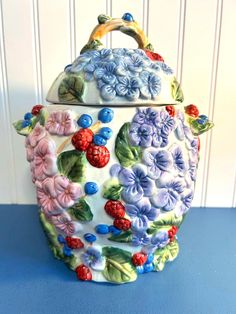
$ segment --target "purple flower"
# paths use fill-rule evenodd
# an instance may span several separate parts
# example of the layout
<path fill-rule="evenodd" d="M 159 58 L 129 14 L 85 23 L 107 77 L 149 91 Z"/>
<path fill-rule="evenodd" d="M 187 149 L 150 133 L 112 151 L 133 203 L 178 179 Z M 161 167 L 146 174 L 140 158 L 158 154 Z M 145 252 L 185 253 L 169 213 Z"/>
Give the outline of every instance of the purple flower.
<path fill-rule="evenodd" d="M 154 182 L 148 177 L 146 172 L 144 168 L 139 165 L 135 165 L 132 169 L 128 169 L 124 168 L 120 171 L 118 177 L 120 182 L 124 187 L 122 191 L 122 197 L 126 203 L 135 203 L 139 201 L 143 196 L 151 196 L 153 192 L 154 186 Z"/>
<path fill-rule="evenodd" d="M 174 163 L 175 168 L 181 173 L 184 173 L 186 170 L 186 164 L 184 160 L 183 152 L 180 146 L 175 145 L 171 148 L 171 152 L 173 157 Z"/>
<path fill-rule="evenodd" d="M 148 108 L 144 109 L 138 108 L 138 111 L 135 115 L 133 119 L 133 122 L 135 122 L 141 125 L 142 124 L 148 124 L 153 125 L 154 122 L 157 116 L 158 112 L 152 109 L 153 108 Z"/>
<path fill-rule="evenodd" d="M 143 83 L 143 86 L 140 88 L 141 94 L 145 99 L 155 99 L 158 94 L 159 96 L 161 89 L 161 81 L 160 77 L 155 74 L 151 72 L 145 71 L 143 71 L 140 75 L 141 78 Z"/>
<path fill-rule="evenodd" d="M 151 125 L 145 124 L 139 125 L 141 124 L 136 123 L 132 123 L 130 129 L 129 135 L 130 137 L 130 141 L 132 145 L 136 145 L 144 147 L 150 147 L 152 143 L 152 139 L 153 129 Z"/>
<path fill-rule="evenodd" d="M 179 205 L 175 212 L 177 217 L 181 216 L 186 213 L 190 209 L 193 198 L 193 191 L 191 190 L 187 190 L 189 191 L 185 192 L 185 195 L 181 197 L 182 202 L 180 206 Z"/>
<path fill-rule="evenodd" d="M 101 254 L 101 253 L 100 249 L 94 246 L 92 247 L 87 248 L 86 252 L 84 252 L 81 256 L 83 262 L 86 266 L 90 267 L 94 270 L 102 271 L 104 269 L 105 265 L 105 259 Z"/>
<path fill-rule="evenodd" d="M 160 231 L 153 236 L 152 236 L 150 245 L 147 246 L 142 249 L 142 251 L 149 254 L 149 253 L 153 253 L 158 249 L 160 249 L 166 246 L 169 242 L 168 232 L 166 231 Z"/>
<path fill-rule="evenodd" d="M 143 160 L 145 165 L 146 163 L 148 171 L 148 173 L 147 171 L 149 177 L 153 179 L 158 179 L 162 173 L 162 172 L 167 171 L 169 171 L 172 166 L 172 158 L 171 154 L 167 151 L 163 150 L 150 148 L 145 150 L 143 156 Z"/>
<path fill-rule="evenodd" d="M 118 77 L 118 79 L 119 83 L 116 86 L 116 91 L 119 96 L 124 96 L 129 100 L 135 100 L 139 98 L 140 92 L 139 88 L 140 86 L 140 80 L 134 77 L 129 78 L 127 77 Z"/>
<path fill-rule="evenodd" d="M 125 208 L 127 213 L 130 217 L 132 221 L 132 229 L 139 231 L 146 230 L 148 227 L 149 221 L 154 221 L 157 217 L 159 213 L 159 209 L 152 207 L 148 199 L 143 198 L 138 202 L 135 204 L 126 204 Z"/>
<path fill-rule="evenodd" d="M 189 165 L 189 173 L 192 181 L 196 181 L 197 169 L 197 163 L 193 161 L 190 160 Z"/>
<path fill-rule="evenodd" d="M 132 243 L 133 247 L 134 246 L 146 245 L 149 244 L 150 240 L 150 238 L 147 234 L 146 232 L 137 232 L 133 234 Z"/>
<path fill-rule="evenodd" d="M 152 204 L 157 207 L 160 208 L 165 211 L 169 211 L 172 210 L 180 199 L 180 195 L 184 190 L 184 185 L 183 181 L 177 180 L 173 180 L 166 184 L 166 186 L 164 187 L 159 188 L 156 195 L 154 195 L 151 199 Z"/>

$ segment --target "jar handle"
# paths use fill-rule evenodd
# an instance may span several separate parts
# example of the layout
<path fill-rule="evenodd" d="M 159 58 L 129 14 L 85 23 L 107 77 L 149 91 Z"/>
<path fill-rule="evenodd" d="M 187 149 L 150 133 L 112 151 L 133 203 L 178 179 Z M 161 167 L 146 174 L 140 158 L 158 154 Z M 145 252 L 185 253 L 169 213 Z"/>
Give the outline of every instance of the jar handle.
<path fill-rule="evenodd" d="M 129 21 L 125 20 L 124 18 L 126 14 L 129 14 L 131 17 L 133 19 L 131 14 L 127 13 L 121 18 L 112 18 L 108 16 L 104 15 L 99 15 L 98 20 L 99 24 L 94 28 L 90 36 L 87 44 L 83 48 L 80 53 L 82 53 L 88 50 L 95 49 L 103 44 L 99 40 L 108 33 L 112 31 L 120 31 L 125 34 L 134 38 L 138 44 L 138 49 L 145 49 L 153 51 L 153 47 L 149 41 L 143 30 L 142 30 L 137 22 L 133 20 Z"/>

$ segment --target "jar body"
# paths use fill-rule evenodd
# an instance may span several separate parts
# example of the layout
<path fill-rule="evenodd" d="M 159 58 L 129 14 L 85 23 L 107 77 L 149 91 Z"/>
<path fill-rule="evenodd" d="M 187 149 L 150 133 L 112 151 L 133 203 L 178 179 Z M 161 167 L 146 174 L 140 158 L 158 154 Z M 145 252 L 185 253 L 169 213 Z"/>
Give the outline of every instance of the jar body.
<path fill-rule="evenodd" d="M 171 261 L 178 255 L 178 246 L 176 234 L 191 204 L 193 197 L 198 161 L 198 138 L 193 135 L 185 116 L 183 106 L 131 107 L 112 107 L 112 120 L 107 120 L 101 113 L 102 107 L 50 105 L 43 108 L 45 120 L 37 122 L 33 130 L 26 138 L 27 158 L 29 162 L 40 208 L 40 218 L 55 256 L 63 260 L 76 272 L 80 279 L 121 283 L 134 281 L 140 273 L 163 270 L 166 261 Z M 91 118 L 88 125 L 79 126 L 77 122 L 83 114 Z M 79 132 L 84 133 L 82 138 L 74 135 Z"/>

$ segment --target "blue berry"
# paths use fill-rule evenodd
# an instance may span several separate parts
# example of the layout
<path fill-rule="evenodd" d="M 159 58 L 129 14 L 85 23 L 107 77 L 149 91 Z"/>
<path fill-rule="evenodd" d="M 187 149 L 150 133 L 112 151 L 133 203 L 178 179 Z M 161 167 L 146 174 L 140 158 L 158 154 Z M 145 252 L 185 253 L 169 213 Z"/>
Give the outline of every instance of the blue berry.
<path fill-rule="evenodd" d="M 144 272 L 144 267 L 142 266 L 137 266 L 136 269 L 138 274 L 143 274 Z"/>
<path fill-rule="evenodd" d="M 101 146 L 105 146 L 107 144 L 107 140 L 100 135 L 99 134 L 95 134 L 97 135 L 94 135 L 93 141 L 96 145 Z"/>
<path fill-rule="evenodd" d="M 98 234 L 108 234 L 109 232 L 109 226 L 105 224 L 100 224 L 96 226 L 95 229 Z"/>
<path fill-rule="evenodd" d="M 92 125 L 93 121 L 92 117 L 90 115 L 86 114 L 82 114 L 78 120 L 77 123 L 80 127 L 84 128 L 88 128 Z"/>
<path fill-rule="evenodd" d="M 86 233 L 85 235 L 84 233 L 84 238 L 87 242 L 91 243 L 95 242 L 97 238 L 96 237 L 95 235 L 90 233 Z"/>
<path fill-rule="evenodd" d="M 97 193 L 98 189 L 99 189 L 97 184 L 94 182 L 87 182 L 84 187 L 85 193 L 89 195 L 93 195 L 93 194 Z"/>
<path fill-rule="evenodd" d="M 64 245 L 63 250 L 63 252 L 65 256 L 70 257 L 72 254 L 72 250 L 66 245 Z"/>
<path fill-rule="evenodd" d="M 32 123 L 30 120 L 23 120 L 22 123 L 22 128 L 25 128 L 33 124 Z"/>
<path fill-rule="evenodd" d="M 147 260 L 145 264 L 147 264 L 152 263 L 154 258 L 154 254 L 150 253 L 149 255 L 148 253 L 148 257 Z"/>
<path fill-rule="evenodd" d="M 109 225 L 109 232 L 113 234 L 114 235 L 118 235 L 122 233 L 122 231 L 114 226 L 115 225 L 111 225 L 110 227 Z"/>
<path fill-rule="evenodd" d="M 112 109 L 108 108 L 103 108 L 103 109 L 99 111 L 98 118 L 101 122 L 106 123 L 107 123 L 111 122 L 114 116 L 114 111 Z"/>
<path fill-rule="evenodd" d="M 24 120 L 30 120 L 33 116 L 31 112 L 27 112 L 24 116 Z"/>
<path fill-rule="evenodd" d="M 202 120 L 208 121 L 208 117 L 205 115 L 199 115 L 198 119 L 199 118 Z"/>
<path fill-rule="evenodd" d="M 153 263 L 148 263 L 150 264 L 144 264 L 144 272 L 147 272 L 145 273 L 150 272 L 154 270 L 154 266 Z"/>
<path fill-rule="evenodd" d="M 104 127 L 100 129 L 99 132 L 99 133 L 104 139 L 109 140 L 111 137 L 113 133 L 111 129 L 108 127 Z"/>
<path fill-rule="evenodd" d="M 57 238 L 57 239 L 59 243 L 64 244 L 66 243 L 65 239 L 60 233 Z"/>
<path fill-rule="evenodd" d="M 122 17 L 123 20 L 131 22 L 135 20 L 134 19 L 132 15 L 133 14 L 127 13 L 125 13 Z"/>
<path fill-rule="evenodd" d="M 197 119 L 198 124 L 202 125 L 206 124 L 207 121 L 203 119 Z"/>

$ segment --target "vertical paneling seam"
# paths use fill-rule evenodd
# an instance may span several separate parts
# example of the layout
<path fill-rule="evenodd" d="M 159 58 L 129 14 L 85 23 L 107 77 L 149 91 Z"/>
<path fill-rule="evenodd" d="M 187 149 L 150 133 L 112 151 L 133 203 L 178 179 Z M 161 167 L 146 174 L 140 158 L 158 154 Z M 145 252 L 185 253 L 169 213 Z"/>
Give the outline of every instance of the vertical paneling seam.
<path fill-rule="evenodd" d="M 43 103 L 43 91 L 42 72 L 41 55 L 40 34 L 39 21 L 39 17 L 38 0 L 32 0 L 32 9 L 33 29 L 33 44 L 34 48 L 35 66 L 36 87 L 36 99 L 38 103 Z"/>
<path fill-rule="evenodd" d="M 112 0 L 106 0 L 106 15 L 113 17 L 112 16 Z M 107 48 L 111 48 L 112 46 L 112 34 L 111 31 L 108 35 L 107 33 L 106 40 L 106 46 Z"/>
<path fill-rule="evenodd" d="M 218 0 L 217 2 L 216 15 L 216 19 L 214 37 L 213 54 L 212 61 L 211 80 L 210 84 L 209 101 L 209 106 L 208 115 L 210 119 L 214 120 L 215 102 L 216 86 L 217 82 L 218 66 L 219 55 L 220 43 L 221 32 L 222 18 L 223 4 L 223 0 Z M 209 167 L 210 163 L 212 144 L 212 131 L 206 136 L 206 149 L 204 159 L 203 178 L 201 203 L 201 207 L 206 207 L 208 188 Z"/>
<path fill-rule="evenodd" d="M 179 82 L 181 83 L 182 79 L 183 65 L 184 43 L 185 31 L 186 9 L 186 0 L 180 0 L 179 15 L 179 21 L 178 36 L 178 40 L 177 57 L 176 76 Z"/>
<path fill-rule="evenodd" d="M 69 22 L 70 40 L 70 59 L 72 63 L 75 59 L 76 57 L 76 25 L 75 8 L 75 0 L 69 0 Z"/>
<path fill-rule="evenodd" d="M 10 198 L 11 196 L 10 203 L 17 203 L 17 195 L 16 172 L 16 167 L 14 157 L 13 134 L 12 135 L 13 130 L 11 120 L 11 114 L 9 96 L 9 92 L 7 72 L 6 58 L 5 47 L 5 40 L 4 27 L 3 14 L 2 1 L 0 0 L 0 59 L 2 72 L 1 75 L 3 91 L 3 106 L 4 124 L 5 124 L 4 128 L 6 133 L 5 133 L 8 138 L 9 159 L 10 165 L 8 170 L 10 174 Z M 3 149 L 7 149 L 6 147 Z"/>
<path fill-rule="evenodd" d="M 142 24 L 143 30 L 146 36 L 148 36 L 149 28 L 149 0 L 143 0 L 143 26 Z"/>

